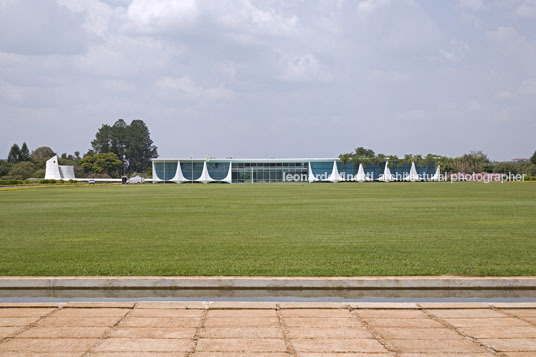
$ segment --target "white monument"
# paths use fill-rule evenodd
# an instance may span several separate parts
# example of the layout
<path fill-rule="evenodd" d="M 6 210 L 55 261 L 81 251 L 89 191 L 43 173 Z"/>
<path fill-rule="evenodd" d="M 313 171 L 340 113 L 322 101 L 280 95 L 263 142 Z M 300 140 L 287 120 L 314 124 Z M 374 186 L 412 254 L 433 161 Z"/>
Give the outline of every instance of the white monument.
<path fill-rule="evenodd" d="M 58 159 L 57 155 L 53 156 L 53 157 L 46 161 L 46 166 L 45 179 L 64 180 L 69 180 L 75 178 L 74 171 L 74 166 L 70 165 L 58 165 Z"/>

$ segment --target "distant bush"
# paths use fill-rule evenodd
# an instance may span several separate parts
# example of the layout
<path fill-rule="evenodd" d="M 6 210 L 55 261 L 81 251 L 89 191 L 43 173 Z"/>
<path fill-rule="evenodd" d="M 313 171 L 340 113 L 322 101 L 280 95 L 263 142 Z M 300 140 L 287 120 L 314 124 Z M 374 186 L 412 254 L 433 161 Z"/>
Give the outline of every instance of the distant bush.
<path fill-rule="evenodd" d="M 14 179 L 1 179 L 0 182 L 0 186 L 4 186 L 19 185 L 24 184 L 29 181 Z"/>
<path fill-rule="evenodd" d="M 39 181 L 42 184 L 54 184 L 58 182 L 58 181 L 59 180 L 51 179 L 43 179 Z M 59 182 L 62 182 L 61 179 Z"/>
<path fill-rule="evenodd" d="M 24 162 L 20 162 L 13 165 L 9 171 L 9 175 L 14 177 L 18 179 L 25 179 L 29 178 L 33 175 L 36 170 L 34 164 L 30 162 L 26 161 Z"/>
<path fill-rule="evenodd" d="M 44 169 L 40 169 L 36 170 L 33 174 L 32 177 L 36 178 L 40 178 L 41 179 L 45 177 L 46 170 Z"/>

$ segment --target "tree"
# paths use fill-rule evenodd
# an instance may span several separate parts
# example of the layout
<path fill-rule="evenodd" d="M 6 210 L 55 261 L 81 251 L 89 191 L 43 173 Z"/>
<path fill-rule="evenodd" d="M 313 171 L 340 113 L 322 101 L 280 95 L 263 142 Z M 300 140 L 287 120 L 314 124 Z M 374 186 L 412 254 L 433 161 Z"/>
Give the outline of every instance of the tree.
<path fill-rule="evenodd" d="M 133 120 L 128 128 L 128 141 L 127 154 L 130 172 L 144 172 L 147 168 L 151 166 L 151 159 L 158 157 L 157 149 L 150 137 L 150 133 L 148 128 L 142 120 Z"/>
<path fill-rule="evenodd" d="M 0 177 L 8 175 L 9 171 L 13 165 L 13 164 L 10 163 L 6 161 L 1 160 L 0 163 Z"/>
<path fill-rule="evenodd" d="M 54 152 L 51 148 L 46 146 L 36 148 L 34 151 L 33 150 L 30 156 L 32 160 L 38 169 L 41 168 L 45 168 L 45 162 L 56 154 Z"/>
<path fill-rule="evenodd" d="M 24 142 L 21 147 L 19 157 L 19 162 L 25 161 L 29 161 L 31 160 L 30 156 L 30 152 L 26 143 L 27 142 Z"/>
<path fill-rule="evenodd" d="M 20 149 L 18 145 L 17 144 L 13 144 L 9 152 L 7 161 L 10 163 L 15 164 L 19 162 L 20 154 Z"/>
<path fill-rule="evenodd" d="M 115 153 L 101 153 L 99 154 L 90 154 L 85 156 L 81 161 L 81 166 L 88 172 L 93 172 L 99 174 L 105 173 L 111 176 L 115 175 L 121 165 L 121 161 L 120 161 Z"/>
<path fill-rule="evenodd" d="M 530 159 L 530 162 L 535 165 L 536 165 L 536 150 Z"/>
<path fill-rule="evenodd" d="M 20 162 L 12 166 L 9 172 L 9 176 L 11 176 L 17 179 L 26 179 L 32 177 L 33 173 L 37 170 L 35 170 L 35 166 L 32 162 L 26 161 L 24 162 Z"/>
<path fill-rule="evenodd" d="M 92 150 L 88 151 L 88 156 L 94 153 L 99 154 L 111 152 L 115 153 L 127 168 L 127 172 L 144 172 L 151 164 L 150 160 L 158 156 L 157 149 L 150 137 L 150 133 L 148 128 L 142 120 L 133 120 L 129 126 L 123 119 L 119 119 L 111 126 L 104 123 L 97 132 L 95 138 L 92 142 Z"/>

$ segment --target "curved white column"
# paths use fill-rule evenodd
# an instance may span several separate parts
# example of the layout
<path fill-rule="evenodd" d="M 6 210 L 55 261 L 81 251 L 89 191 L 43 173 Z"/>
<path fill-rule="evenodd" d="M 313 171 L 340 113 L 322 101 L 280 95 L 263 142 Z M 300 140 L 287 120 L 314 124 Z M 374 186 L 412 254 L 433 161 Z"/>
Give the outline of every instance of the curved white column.
<path fill-rule="evenodd" d="M 156 174 L 155 167 L 155 163 L 156 162 L 152 161 L 152 181 L 153 183 L 161 181 Z"/>
<path fill-rule="evenodd" d="M 384 182 L 389 182 L 394 180 L 394 178 L 390 171 L 390 170 L 388 167 L 388 161 L 386 161 L 386 162 L 383 175 L 380 175 L 379 179 L 377 180 Z"/>
<path fill-rule="evenodd" d="M 229 169 L 227 175 L 221 182 L 225 182 L 231 184 L 232 182 L 232 163 L 233 162 L 229 161 Z"/>
<path fill-rule="evenodd" d="M 343 179 L 338 172 L 337 163 L 335 160 L 333 163 L 333 167 L 332 172 L 328 178 L 328 181 L 333 182 L 338 182 L 343 181 Z"/>
<path fill-rule="evenodd" d="M 309 168 L 308 175 L 308 182 L 311 183 L 319 181 L 319 179 L 314 176 L 311 165 L 311 162 L 308 163 Z"/>
<path fill-rule="evenodd" d="M 366 175 L 364 171 L 363 165 L 360 162 L 358 172 L 356 176 L 355 181 L 360 182 L 371 181 L 371 179 L 367 176 Z"/>
<path fill-rule="evenodd" d="M 205 183 L 214 182 L 215 180 L 211 178 L 208 172 L 207 163 L 205 159 L 203 166 L 203 169 L 200 177 L 196 180 L 194 181 L 200 181 L 198 182 Z"/>
<path fill-rule="evenodd" d="M 438 164 L 438 166 L 435 173 L 431 178 L 430 180 L 433 181 L 440 181 L 440 167 Z"/>
<path fill-rule="evenodd" d="M 403 179 L 405 180 L 403 181 L 409 181 L 414 182 L 419 181 L 421 180 L 416 170 L 416 168 L 414 162 L 412 162 L 412 163 L 409 175 Z"/>
<path fill-rule="evenodd" d="M 182 172 L 181 165 L 180 161 L 177 161 L 177 168 L 176 172 L 174 176 L 170 181 L 178 183 L 188 182 L 190 180 L 188 180 L 184 177 Z"/>

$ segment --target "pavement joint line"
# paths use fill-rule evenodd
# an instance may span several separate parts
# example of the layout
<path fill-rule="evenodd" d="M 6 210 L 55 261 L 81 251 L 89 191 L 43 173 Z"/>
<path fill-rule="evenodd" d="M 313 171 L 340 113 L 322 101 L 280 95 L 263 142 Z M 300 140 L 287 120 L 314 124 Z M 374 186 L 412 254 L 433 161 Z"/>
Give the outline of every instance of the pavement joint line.
<path fill-rule="evenodd" d="M 193 344 L 191 352 L 187 352 L 186 356 L 189 357 L 196 353 L 197 347 L 199 340 L 201 337 L 201 332 L 204 329 L 209 310 L 210 310 L 210 303 L 206 304 L 204 309 L 203 309 L 199 324 L 196 328 L 195 333 L 192 339 Z"/>
<path fill-rule="evenodd" d="M 388 352 L 394 356 L 399 356 L 399 355 L 395 348 L 378 332 L 357 314 L 357 309 L 352 309 L 350 305 L 348 305 L 347 309 L 350 313 L 359 323 L 363 325 L 368 332 L 373 336 L 375 340 L 379 342 Z"/>
<path fill-rule="evenodd" d="M 522 321 L 531 325 L 532 326 L 536 326 L 536 323 L 533 322 L 522 317 L 516 315 L 509 312 L 503 311 L 502 309 L 491 306 L 491 310 L 501 313 L 511 318 L 514 318 Z"/>
<path fill-rule="evenodd" d="M 480 346 L 487 350 L 489 352 L 497 356 L 505 357 L 506 356 L 503 352 L 498 351 L 491 347 L 486 345 L 478 339 L 465 333 L 455 326 L 441 318 L 429 311 L 425 308 L 422 308 L 422 312 L 430 318 L 434 320 L 463 337 Z M 421 304 L 416 304 L 419 306 Z"/>
<path fill-rule="evenodd" d="M 46 319 L 57 312 L 57 311 L 62 310 L 61 309 L 60 305 L 52 311 L 42 316 L 38 319 L 35 321 L 29 324 L 24 326 L 19 326 L 22 328 L 21 329 L 1 339 L 0 340 L 0 344 L 6 343 L 10 340 L 15 338 L 19 335 L 28 330 L 36 326 L 42 321 Z"/>
<path fill-rule="evenodd" d="M 296 357 L 297 355 L 296 351 L 291 340 L 288 330 L 288 328 L 281 313 L 280 305 L 276 303 L 276 308 L 275 308 L 277 316 L 278 316 L 279 323 L 279 327 L 280 327 L 282 332 L 284 341 L 286 346 L 287 352 L 291 357 Z"/>
<path fill-rule="evenodd" d="M 104 331 L 104 333 L 98 338 L 97 342 L 86 351 L 82 356 L 83 357 L 90 356 L 94 353 L 95 349 L 107 339 L 110 335 L 114 328 L 118 326 L 132 311 L 136 308 L 137 304 L 135 304 L 131 307 L 127 308 L 125 308 L 129 310 L 115 323 Z"/>

